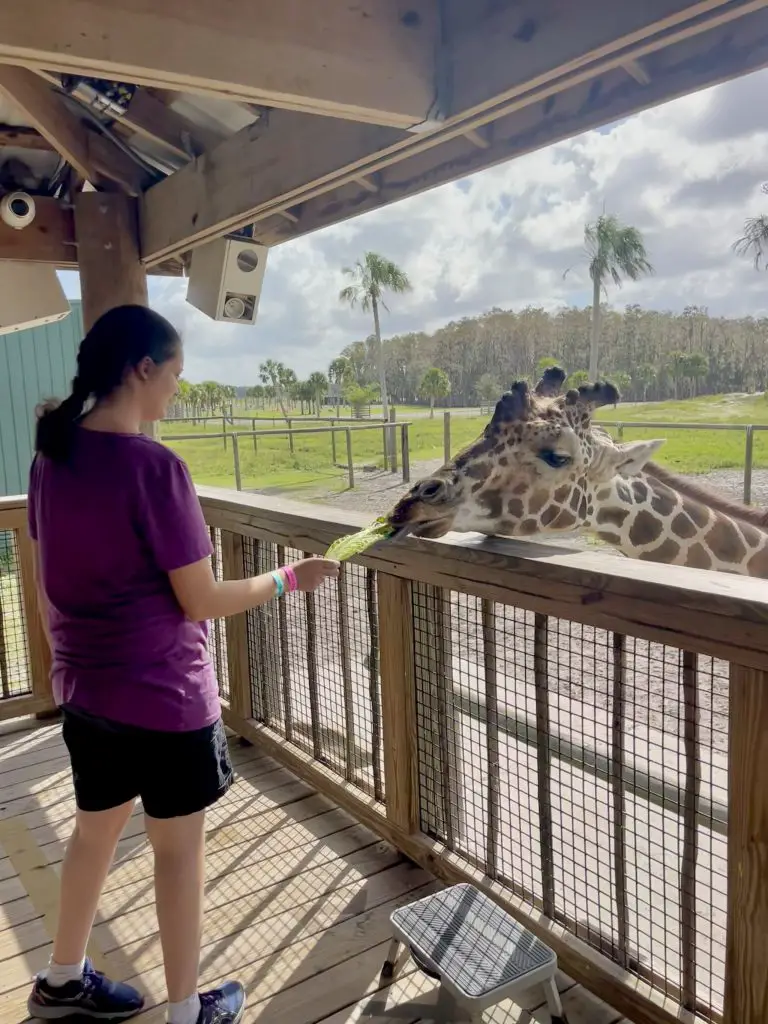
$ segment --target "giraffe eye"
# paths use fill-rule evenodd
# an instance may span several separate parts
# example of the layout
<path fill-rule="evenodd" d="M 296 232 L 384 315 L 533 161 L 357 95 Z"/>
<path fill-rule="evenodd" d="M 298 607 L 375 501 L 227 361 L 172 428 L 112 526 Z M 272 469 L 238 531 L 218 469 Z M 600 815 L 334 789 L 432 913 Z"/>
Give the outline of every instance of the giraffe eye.
<path fill-rule="evenodd" d="M 544 449 L 539 452 L 539 458 L 552 468 L 561 468 L 571 463 L 573 459 L 568 455 L 559 453 L 550 449 Z"/>

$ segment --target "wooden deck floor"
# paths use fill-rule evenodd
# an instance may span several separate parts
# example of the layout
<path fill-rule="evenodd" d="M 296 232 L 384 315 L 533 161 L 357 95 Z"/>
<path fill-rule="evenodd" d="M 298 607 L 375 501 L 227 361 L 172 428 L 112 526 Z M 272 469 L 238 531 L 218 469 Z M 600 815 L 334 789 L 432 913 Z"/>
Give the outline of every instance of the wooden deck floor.
<path fill-rule="evenodd" d="M 348 1024 L 361 1018 L 405 1023 L 428 1018 L 435 985 L 415 970 L 406 971 L 389 989 L 379 990 L 379 974 L 388 942 L 388 917 L 394 907 L 429 893 L 438 883 L 274 762 L 236 744 L 232 751 L 241 780 L 209 816 L 207 904 L 201 967 L 202 983 L 215 983 L 226 977 L 240 978 L 249 993 L 246 1021 L 266 1020 L 288 1024 Z M 67 761 L 58 726 L 0 732 L 0 1024 L 18 1024 L 25 1019 L 30 977 L 47 963 L 55 913 L 59 867 L 72 823 L 74 807 Z M 139 812 L 129 822 L 103 896 L 90 950 L 96 964 L 115 977 L 135 982 L 147 993 L 149 1010 L 139 1019 L 146 1024 L 164 1022 L 162 961 L 152 898 L 152 865 Z M 618 1024 L 620 1016 L 562 976 L 563 1000 L 570 1024 Z M 503 1003 L 485 1016 L 496 1024 L 549 1024 L 551 1018 L 536 993 L 522 1006 Z"/>

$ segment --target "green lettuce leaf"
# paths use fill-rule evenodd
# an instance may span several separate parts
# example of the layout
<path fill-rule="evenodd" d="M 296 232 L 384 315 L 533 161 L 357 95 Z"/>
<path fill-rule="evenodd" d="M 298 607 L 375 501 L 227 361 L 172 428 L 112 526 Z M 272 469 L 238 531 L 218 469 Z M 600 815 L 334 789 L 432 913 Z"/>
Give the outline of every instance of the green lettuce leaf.
<path fill-rule="evenodd" d="M 394 534 L 395 529 L 386 517 L 379 517 L 371 525 L 356 533 L 339 538 L 331 545 L 326 553 L 327 558 L 343 561 L 360 554 L 379 541 L 386 539 Z"/>

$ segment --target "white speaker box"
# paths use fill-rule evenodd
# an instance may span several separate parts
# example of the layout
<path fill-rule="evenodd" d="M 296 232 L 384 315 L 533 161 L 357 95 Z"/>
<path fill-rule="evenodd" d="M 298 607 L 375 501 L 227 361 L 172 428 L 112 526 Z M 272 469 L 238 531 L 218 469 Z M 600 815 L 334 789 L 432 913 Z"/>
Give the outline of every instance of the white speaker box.
<path fill-rule="evenodd" d="M 220 238 L 194 249 L 192 253 L 188 282 L 187 301 L 212 319 L 218 321 L 243 324 L 255 324 L 268 252 L 268 248 L 246 239 Z"/>
<path fill-rule="evenodd" d="M 54 266 L 27 262 L 0 261 L 0 335 L 45 325 L 65 318 L 70 312 L 70 305 L 63 291 Z"/>

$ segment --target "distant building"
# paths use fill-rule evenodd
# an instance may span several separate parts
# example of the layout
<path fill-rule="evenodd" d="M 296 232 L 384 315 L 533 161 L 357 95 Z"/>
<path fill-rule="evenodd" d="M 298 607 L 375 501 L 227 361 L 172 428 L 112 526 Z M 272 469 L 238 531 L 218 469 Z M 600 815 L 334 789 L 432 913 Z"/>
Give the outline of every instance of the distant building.
<path fill-rule="evenodd" d="M 76 365 L 76 353 L 84 332 L 80 301 L 71 301 L 71 314 L 64 319 L 47 326 L 0 336 L 0 496 L 26 493 L 29 468 L 33 453 L 35 406 L 48 397 L 65 397 L 69 392 Z"/>

